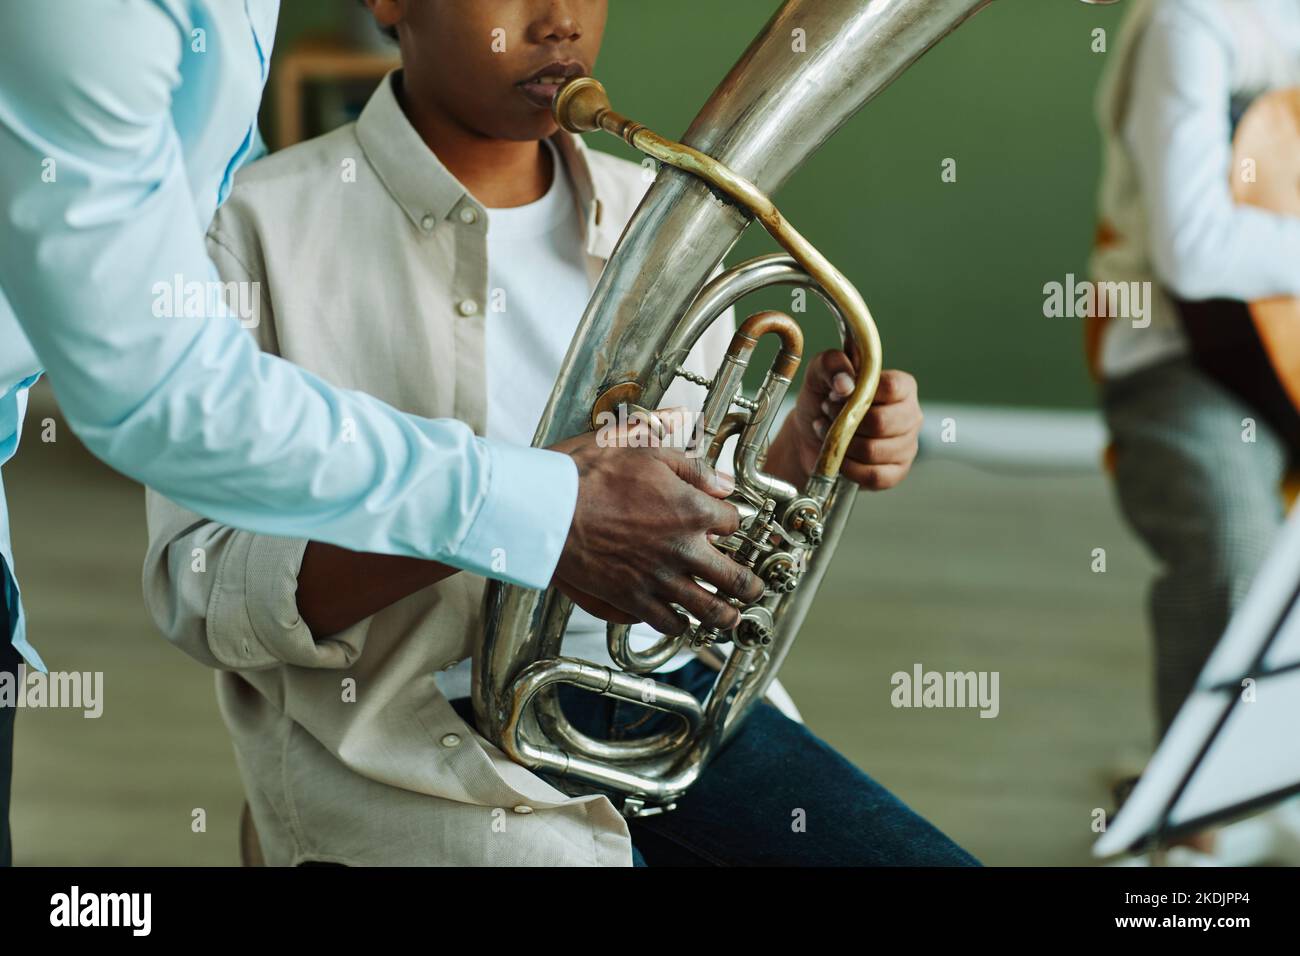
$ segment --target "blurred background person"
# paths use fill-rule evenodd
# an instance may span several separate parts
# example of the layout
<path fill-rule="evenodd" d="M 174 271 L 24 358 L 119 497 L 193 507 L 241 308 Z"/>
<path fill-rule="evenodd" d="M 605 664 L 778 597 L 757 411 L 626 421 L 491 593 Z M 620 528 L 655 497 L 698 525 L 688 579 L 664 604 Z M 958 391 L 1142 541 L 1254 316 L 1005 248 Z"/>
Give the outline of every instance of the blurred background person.
<path fill-rule="evenodd" d="M 1233 201 L 1233 136 L 1241 116 L 1261 94 L 1300 83 L 1300 2 L 1292 0 L 1146 0 L 1132 4 L 1098 100 L 1106 163 L 1100 195 L 1101 223 L 1091 271 L 1098 282 L 1151 283 L 1150 324 L 1128 315 L 1102 315 L 1090 325 L 1088 347 L 1112 441 L 1115 491 L 1124 516 L 1159 562 L 1148 605 L 1155 655 L 1155 702 L 1160 736 L 1168 729 L 1265 556 L 1285 515 L 1281 488 L 1300 441 L 1300 419 L 1260 348 L 1246 303 L 1254 300 L 1300 294 L 1300 219 Z M 1225 829 L 1221 845 L 1211 832 L 1192 837 L 1169 859 L 1193 864 L 1224 860 L 1246 863 L 1268 853 L 1300 851 L 1290 825 L 1294 805 L 1269 816 L 1267 825 Z M 1117 787 L 1120 800 L 1131 786 L 1130 779 Z"/>

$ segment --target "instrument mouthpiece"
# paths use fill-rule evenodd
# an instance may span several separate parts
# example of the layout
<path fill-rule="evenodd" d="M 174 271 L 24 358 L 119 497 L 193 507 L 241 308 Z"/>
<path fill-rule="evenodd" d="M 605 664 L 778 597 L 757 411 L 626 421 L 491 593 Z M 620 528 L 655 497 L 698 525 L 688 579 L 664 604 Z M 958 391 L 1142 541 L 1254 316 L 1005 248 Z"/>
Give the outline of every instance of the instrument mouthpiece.
<path fill-rule="evenodd" d="M 564 83 L 556 95 L 552 105 L 553 114 L 558 124 L 568 132 L 577 134 L 595 131 L 601 128 L 601 116 L 611 110 L 609 98 L 602 84 L 592 77 L 586 76 L 572 79 Z"/>

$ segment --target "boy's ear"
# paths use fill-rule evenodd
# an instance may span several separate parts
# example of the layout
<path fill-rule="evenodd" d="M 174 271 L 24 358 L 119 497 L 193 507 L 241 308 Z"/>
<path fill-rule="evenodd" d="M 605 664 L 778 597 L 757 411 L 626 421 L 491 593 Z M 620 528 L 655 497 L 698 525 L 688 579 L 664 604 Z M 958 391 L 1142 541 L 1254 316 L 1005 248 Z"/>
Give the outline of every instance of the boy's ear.
<path fill-rule="evenodd" d="M 404 19 L 405 9 L 405 0 L 364 0 L 380 27 L 389 32 L 394 31 L 397 25 Z"/>

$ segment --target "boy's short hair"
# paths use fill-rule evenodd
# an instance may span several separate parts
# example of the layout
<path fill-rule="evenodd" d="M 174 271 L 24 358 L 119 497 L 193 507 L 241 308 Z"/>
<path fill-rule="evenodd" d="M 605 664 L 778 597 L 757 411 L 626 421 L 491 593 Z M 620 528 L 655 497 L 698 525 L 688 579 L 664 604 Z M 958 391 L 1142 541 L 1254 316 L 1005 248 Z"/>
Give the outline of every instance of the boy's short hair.
<path fill-rule="evenodd" d="M 376 23 L 376 25 L 383 34 L 394 41 L 398 40 L 397 32 L 395 27 L 383 27 Z M 362 7 L 367 7 L 366 0 L 358 0 L 358 1 Z"/>

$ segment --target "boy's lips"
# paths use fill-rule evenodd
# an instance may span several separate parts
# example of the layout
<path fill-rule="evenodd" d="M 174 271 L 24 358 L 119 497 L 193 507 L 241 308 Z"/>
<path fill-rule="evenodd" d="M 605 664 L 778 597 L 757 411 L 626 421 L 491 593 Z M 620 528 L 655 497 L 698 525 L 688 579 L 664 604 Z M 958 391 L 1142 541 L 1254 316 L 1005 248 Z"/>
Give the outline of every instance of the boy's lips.
<path fill-rule="evenodd" d="M 557 61 L 543 67 L 515 85 L 535 106 L 550 110 L 555 94 L 566 81 L 575 77 L 587 75 L 587 70 L 583 65 L 574 61 Z"/>

